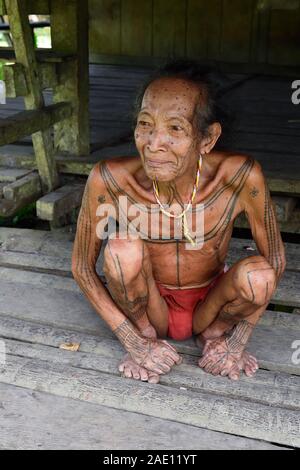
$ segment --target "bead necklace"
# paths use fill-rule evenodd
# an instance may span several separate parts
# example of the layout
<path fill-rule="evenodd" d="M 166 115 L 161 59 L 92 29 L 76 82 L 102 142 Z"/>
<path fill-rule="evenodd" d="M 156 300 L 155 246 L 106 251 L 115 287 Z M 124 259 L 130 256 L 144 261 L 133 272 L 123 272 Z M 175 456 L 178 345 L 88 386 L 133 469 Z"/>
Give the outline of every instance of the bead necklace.
<path fill-rule="evenodd" d="M 195 181 L 191 197 L 186 207 L 180 214 L 176 215 L 169 212 L 165 210 L 162 204 L 159 199 L 159 192 L 157 182 L 156 180 L 153 180 L 153 187 L 154 193 L 156 200 L 160 207 L 162 213 L 169 217 L 177 219 L 182 219 L 182 223 L 183 227 L 184 235 L 189 242 L 194 246 L 196 244 L 194 239 L 191 236 L 188 226 L 186 214 L 190 208 L 195 198 L 199 184 L 201 168 L 202 168 L 202 155 L 200 154 L 198 161 L 198 167 Z"/>

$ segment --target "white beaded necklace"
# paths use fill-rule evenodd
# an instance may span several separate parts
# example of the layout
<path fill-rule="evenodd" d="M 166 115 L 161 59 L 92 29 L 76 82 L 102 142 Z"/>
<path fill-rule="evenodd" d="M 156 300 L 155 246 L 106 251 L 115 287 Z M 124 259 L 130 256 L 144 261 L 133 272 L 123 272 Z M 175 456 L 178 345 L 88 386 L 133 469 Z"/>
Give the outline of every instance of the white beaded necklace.
<path fill-rule="evenodd" d="M 194 239 L 192 238 L 189 230 L 187 221 L 186 214 L 190 208 L 195 198 L 199 184 L 201 168 L 202 168 L 202 155 L 200 154 L 198 161 L 198 167 L 195 181 L 191 197 L 186 207 L 180 214 L 176 215 L 169 212 L 165 210 L 162 204 L 159 199 L 159 192 L 157 182 L 156 180 L 153 180 L 153 187 L 154 193 L 156 200 L 160 207 L 162 213 L 171 218 L 171 217 L 177 219 L 182 219 L 184 235 L 193 246 L 196 244 Z"/>

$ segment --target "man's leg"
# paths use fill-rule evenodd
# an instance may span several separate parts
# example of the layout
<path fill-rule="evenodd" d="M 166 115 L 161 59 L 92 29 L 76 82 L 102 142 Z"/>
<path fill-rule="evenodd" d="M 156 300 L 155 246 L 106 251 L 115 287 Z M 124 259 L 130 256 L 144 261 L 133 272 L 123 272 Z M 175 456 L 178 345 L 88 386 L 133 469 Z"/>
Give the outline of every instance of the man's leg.
<path fill-rule="evenodd" d="M 115 302 L 123 312 L 135 325 L 143 335 L 150 338 L 163 337 L 167 336 L 168 322 L 168 308 L 166 303 L 160 294 L 154 281 L 149 253 L 146 245 L 141 239 L 119 238 L 109 239 L 104 252 L 104 271 L 110 293 Z M 120 365 L 119 370 L 127 377 L 132 377 L 136 379 L 147 380 L 151 382 L 158 382 L 159 378 L 157 374 L 151 373 L 144 368 L 134 363 L 128 353 Z"/>
<path fill-rule="evenodd" d="M 238 262 L 230 268 L 210 291 L 204 301 L 196 307 L 193 322 L 193 329 L 196 334 L 200 333 L 199 337 L 204 343 L 203 356 L 199 362 L 199 366 L 205 370 L 215 375 L 227 375 L 233 379 L 238 379 L 241 367 L 250 376 L 254 374 L 258 367 L 256 359 L 243 351 L 250 337 L 254 327 L 265 310 L 276 288 L 276 273 L 263 256 L 252 256 Z"/>

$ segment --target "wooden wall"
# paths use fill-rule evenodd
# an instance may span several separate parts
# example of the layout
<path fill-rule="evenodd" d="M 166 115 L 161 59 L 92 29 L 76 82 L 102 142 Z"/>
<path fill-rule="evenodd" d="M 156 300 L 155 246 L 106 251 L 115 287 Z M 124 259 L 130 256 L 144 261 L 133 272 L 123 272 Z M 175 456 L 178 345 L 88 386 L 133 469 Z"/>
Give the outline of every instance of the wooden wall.
<path fill-rule="evenodd" d="M 203 60 L 214 60 L 231 63 L 254 63 L 295 66 L 300 64 L 300 0 L 89 0 L 90 28 L 90 51 L 92 60 L 118 62 L 123 60 L 124 63 L 144 62 L 148 63 L 156 59 L 180 56 L 196 57 Z"/>

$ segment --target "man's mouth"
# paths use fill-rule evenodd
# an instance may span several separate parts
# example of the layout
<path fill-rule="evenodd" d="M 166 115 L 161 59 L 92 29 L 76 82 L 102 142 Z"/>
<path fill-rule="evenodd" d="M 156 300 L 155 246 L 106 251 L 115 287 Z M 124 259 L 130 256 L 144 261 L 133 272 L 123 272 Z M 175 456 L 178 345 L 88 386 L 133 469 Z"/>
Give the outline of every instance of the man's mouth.
<path fill-rule="evenodd" d="M 155 167 L 158 167 L 165 164 L 169 164 L 173 162 L 169 161 L 161 160 L 156 160 L 146 159 L 146 161 L 147 165 Z"/>

